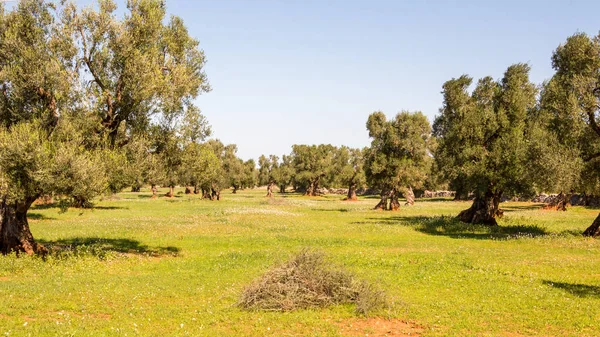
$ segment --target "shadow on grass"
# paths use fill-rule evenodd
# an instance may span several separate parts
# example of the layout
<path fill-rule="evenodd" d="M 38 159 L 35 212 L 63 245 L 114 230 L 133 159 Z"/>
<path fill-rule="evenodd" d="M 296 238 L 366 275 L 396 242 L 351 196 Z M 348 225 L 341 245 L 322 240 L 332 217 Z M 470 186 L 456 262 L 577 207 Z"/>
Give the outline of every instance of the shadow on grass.
<path fill-rule="evenodd" d="M 311 211 L 331 212 L 349 212 L 352 210 L 345 208 L 329 209 L 325 209 L 311 208 Z"/>
<path fill-rule="evenodd" d="M 54 255 L 73 255 L 77 256 L 84 255 L 93 255 L 101 258 L 110 255 L 111 253 L 141 255 L 157 257 L 164 256 L 177 256 L 181 250 L 177 247 L 172 246 L 162 247 L 152 247 L 141 244 L 138 240 L 126 239 L 103 238 L 93 237 L 85 238 L 79 237 L 74 238 L 63 239 L 55 241 L 49 241 L 39 240 L 39 242 L 49 249 L 50 253 Z"/>
<path fill-rule="evenodd" d="M 523 211 L 526 210 L 541 210 L 545 204 L 541 203 L 535 203 L 537 204 L 529 205 L 510 205 L 502 204 L 501 209 L 505 212 Z"/>
<path fill-rule="evenodd" d="M 534 225 L 489 226 L 464 223 L 454 217 L 446 216 L 435 216 L 431 217 L 421 216 L 394 216 L 387 218 L 367 218 L 371 221 L 355 223 L 382 223 L 392 225 L 401 225 L 411 227 L 420 232 L 433 235 L 445 236 L 455 238 L 482 239 L 482 240 L 524 237 L 534 237 L 546 235 L 548 234 L 545 229 Z"/>
<path fill-rule="evenodd" d="M 543 280 L 542 283 L 549 286 L 563 290 L 573 295 L 580 297 L 591 297 L 600 298 L 600 286 L 587 285 L 583 284 L 568 283 L 562 282 L 554 282 L 546 280 Z"/>
<path fill-rule="evenodd" d="M 27 218 L 30 220 L 54 220 L 57 219 L 53 217 L 49 217 L 39 213 L 35 213 L 29 212 L 27 214 Z"/>
<path fill-rule="evenodd" d="M 450 201 L 454 201 L 453 197 L 435 197 L 433 198 L 419 198 L 415 199 L 415 203 L 426 202 L 431 202 Z"/>

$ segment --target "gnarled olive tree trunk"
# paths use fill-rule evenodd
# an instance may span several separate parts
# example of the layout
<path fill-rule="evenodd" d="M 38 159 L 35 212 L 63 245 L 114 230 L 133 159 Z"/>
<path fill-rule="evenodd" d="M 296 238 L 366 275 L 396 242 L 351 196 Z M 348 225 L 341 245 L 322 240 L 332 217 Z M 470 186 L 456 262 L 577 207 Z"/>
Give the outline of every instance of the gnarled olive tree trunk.
<path fill-rule="evenodd" d="M 405 205 L 414 205 L 415 200 L 415 196 L 413 190 L 411 186 L 408 186 L 408 187 L 404 193 L 404 195 L 407 201 L 406 201 Z"/>
<path fill-rule="evenodd" d="M 269 182 L 267 186 L 267 193 L 266 197 L 273 197 L 273 192 L 272 192 L 274 184 L 273 182 Z"/>
<path fill-rule="evenodd" d="M 285 184 L 281 184 L 279 187 L 279 193 L 285 193 L 286 186 Z"/>
<path fill-rule="evenodd" d="M 188 186 L 186 186 L 185 189 L 185 194 L 191 194 L 193 193 L 192 189 Z"/>
<path fill-rule="evenodd" d="M 157 198 L 157 193 L 158 189 L 157 189 L 156 185 L 153 184 L 151 187 L 152 193 L 153 193 L 152 198 L 153 199 Z"/>
<path fill-rule="evenodd" d="M 170 198 L 174 197 L 174 186 L 170 185 L 172 186 L 169 186 L 169 192 L 167 192 L 166 196 Z"/>
<path fill-rule="evenodd" d="M 357 184 L 353 182 L 354 183 L 350 183 L 347 196 L 345 200 L 352 201 L 357 201 L 358 199 L 356 194 Z"/>
<path fill-rule="evenodd" d="M 502 194 L 501 192 L 493 193 L 489 188 L 483 196 L 476 196 L 471 207 L 468 209 L 461 211 L 458 216 L 458 220 L 467 223 L 491 225 L 493 226 L 497 225 L 496 218 L 502 218 L 503 212 L 499 207 L 500 199 Z"/>
<path fill-rule="evenodd" d="M 317 196 L 319 195 L 318 191 L 319 187 L 319 184 L 321 176 L 319 176 L 309 182 L 309 185 L 305 193 L 306 196 Z"/>
<path fill-rule="evenodd" d="M 27 217 L 27 213 L 32 204 L 36 199 L 36 197 L 31 197 L 23 201 L 17 202 L 7 202 L 4 199 L 0 204 L 0 250 L 3 254 L 7 254 L 13 251 L 19 253 L 23 252 L 29 255 L 38 254 L 44 255 L 48 250 L 42 245 L 35 241 L 29 227 Z"/>
<path fill-rule="evenodd" d="M 592 237 L 600 237 L 600 214 L 599 214 L 592 224 L 592 225 L 587 228 L 583 233 L 583 236 Z"/>
<path fill-rule="evenodd" d="M 398 200 L 398 193 L 396 189 L 388 190 L 383 190 L 381 193 L 381 197 L 380 202 L 373 209 L 390 210 L 394 211 L 400 209 L 400 204 Z"/>
<path fill-rule="evenodd" d="M 558 211 L 566 211 L 568 206 L 571 206 L 570 203 L 571 194 L 566 194 L 561 191 L 561 193 L 556 196 L 556 198 L 549 203 L 543 208 L 548 209 L 554 209 Z"/>

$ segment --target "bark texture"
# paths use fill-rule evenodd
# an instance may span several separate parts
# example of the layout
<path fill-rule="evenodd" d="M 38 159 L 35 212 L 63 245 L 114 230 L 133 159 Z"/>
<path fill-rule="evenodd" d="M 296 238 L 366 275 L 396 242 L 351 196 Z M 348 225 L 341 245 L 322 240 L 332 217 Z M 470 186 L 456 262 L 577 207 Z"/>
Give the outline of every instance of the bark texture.
<path fill-rule="evenodd" d="M 400 204 L 398 200 L 398 192 L 395 188 L 391 190 L 387 191 L 382 191 L 381 194 L 381 198 L 379 202 L 373 209 L 388 210 L 394 211 L 399 209 L 400 208 Z"/>
<path fill-rule="evenodd" d="M 349 186 L 347 197 L 346 196 L 345 200 L 350 201 L 357 201 L 358 199 L 356 193 L 357 186 L 356 183 L 351 183 Z"/>
<path fill-rule="evenodd" d="M 411 186 L 409 186 L 406 190 L 404 194 L 405 197 L 407 201 L 406 201 L 405 205 L 414 205 L 415 200 L 415 196 L 413 190 Z"/>
<path fill-rule="evenodd" d="M 267 186 L 267 193 L 266 197 L 273 197 L 273 190 L 272 192 L 274 184 L 273 182 L 269 182 L 269 184 Z"/>
<path fill-rule="evenodd" d="M 583 233 L 584 236 L 597 238 L 595 237 L 600 237 L 600 214 L 599 214 L 592 224 L 592 225 L 587 228 Z"/>
<path fill-rule="evenodd" d="M 559 211 L 566 211 L 567 207 L 571 207 L 570 202 L 571 195 L 561 192 L 554 200 L 544 207 L 546 209 L 551 209 Z"/>
<path fill-rule="evenodd" d="M 167 192 L 165 196 L 171 198 L 174 196 L 174 186 L 170 186 L 169 192 Z"/>
<path fill-rule="evenodd" d="M 29 255 L 38 254 L 43 255 L 47 253 L 47 249 L 42 245 L 35 241 L 29 227 L 27 216 L 27 212 L 36 198 L 33 197 L 21 202 L 13 202 L 9 203 L 4 200 L 0 203 L 0 250 L 3 254 L 7 254 L 11 252 L 21 253 L 25 253 Z"/>
<path fill-rule="evenodd" d="M 466 223 L 481 224 L 496 226 L 497 224 L 496 218 L 502 218 L 503 212 L 499 207 L 501 193 L 493 193 L 488 190 L 484 196 L 477 196 L 474 200 L 472 206 L 468 209 L 461 211 L 458 216 L 459 220 Z"/>
<path fill-rule="evenodd" d="M 157 189 L 156 185 L 152 185 L 151 188 L 153 195 L 152 194 L 152 199 L 158 198 L 157 197 Z"/>
<path fill-rule="evenodd" d="M 188 186 L 186 186 L 185 189 L 185 194 L 191 194 L 193 193 L 192 189 Z"/>

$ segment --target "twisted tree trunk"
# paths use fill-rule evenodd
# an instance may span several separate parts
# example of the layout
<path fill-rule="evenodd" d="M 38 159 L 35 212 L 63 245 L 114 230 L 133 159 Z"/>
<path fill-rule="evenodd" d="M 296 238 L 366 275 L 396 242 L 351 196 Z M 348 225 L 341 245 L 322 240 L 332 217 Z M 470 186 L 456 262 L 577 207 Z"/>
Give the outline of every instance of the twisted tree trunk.
<path fill-rule="evenodd" d="M 404 194 L 405 194 L 406 201 L 407 200 L 405 205 L 414 205 L 415 200 L 415 196 L 413 190 L 411 186 L 408 186 L 408 187 Z"/>
<path fill-rule="evenodd" d="M 35 241 L 29 227 L 27 217 L 27 213 L 32 204 L 38 197 L 30 197 L 23 201 L 7 203 L 4 199 L 0 204 L 0 250 L 4 255 L 14 251 L 18 254 L 23 252 L 29 255 L 38 254 L 43 255 L 47 253 L 47 249 L 42 245 Z"/>
<path fill-rule="evenodd" d="M 483 196 L 476 196 L 471 207 L 468 209 L 461 211 L 458 216 L 459 220 L 466 223 L 481 224 L 496 226 L 497 224 L 496 218 L 502 218 L 503 212 L 499 207 L 500 200 L 502 193 L 500 192 L 494 194 L 489 188 Z"/>
<path fill-rule="evenodd" d="M 153 184 L 151 187 L 152 193 L 153 193 L 152 198 L 153 199 L 157 198 L 157 189 L 156 185 Z"/>
<path fill-rule="evenodd" d="M 281 184 L 279 187 L 279 192 L 281 193 L 285 193 L 286 184 L 285 186 L 285 184 Z"/>
<path fill-rule="evenodd" d="M 193 192 L 191 188 L 187 186 L 185 188 L 185 194 L 192 194 Z"/>
<path fill-rule="evenodd" d="M 358 199 L 356 193 L 357 184 L 353 182 L 351 183 L 350 183 L 347 196 L 345 200 L 352 201 L 357 201 Z"/>
<path fill-rule="evenodd" d="M 400 204 L 398 200 L 398 194 L 396 190 L 397 189 L 393 189 L 389 191 L 383 190 L 381 193 L 381 198 L 379 202 L 374 208 L 375 209 L 387 210 L 394 211 L 399 209 L 400 208 Z"/>
<path fill-rule="evenodd" d="M 172 198 L 174 195 L 174 186 L 170 185 L 172 186 L 169 186 L 170 190 L 169 188 L 169 192 L 167 192 L 166 196 L 170 198 Z"/>
<path fill-rule="evenodd" d="M 597 238 L 595 237 L 600 237 L 600 213 L 591 225 L 583 232 L 583 236 L 592 237 Z"/>
<path fill-rule="evenodd" d="M 273 182 L 269 182 L 267 186 L 267 193 L 266 197 L 273 197 L 273 193 L 272 191 L 274 184 Z"/>
<path fill-rule="evenodd" d="M 570 204 L 570 199 L 571 195 L 570 194 L 566 194 L 561 191 L 561 193 L 557 195 L 555 199 L 543 208 L 548 209 L 553 209 L 559 211 L 566 211 L 568 206 L 572 206 Z"/>

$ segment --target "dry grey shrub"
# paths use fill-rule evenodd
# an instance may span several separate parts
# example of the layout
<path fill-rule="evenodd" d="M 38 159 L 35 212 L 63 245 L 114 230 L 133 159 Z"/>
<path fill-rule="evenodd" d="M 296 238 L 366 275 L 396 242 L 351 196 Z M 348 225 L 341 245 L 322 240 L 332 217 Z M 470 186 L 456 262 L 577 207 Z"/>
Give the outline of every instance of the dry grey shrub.
<path fill-rule="evenodd" d="M 354 303 L 358 314 L 367 315 L 374 310 L 384 307 L 386 303 L 385 294 L 374 286 L 365 281 L 357 280 L 352 274 L 337 267 L 332 267 L 320 252 L 304 249 L 286 264 L 272 269 L 246 287 L 238 304 L 242 308 L 249 310 L 280 311 L 289 311 L 299 309 L 322 307 L 338 304 Z"/>

